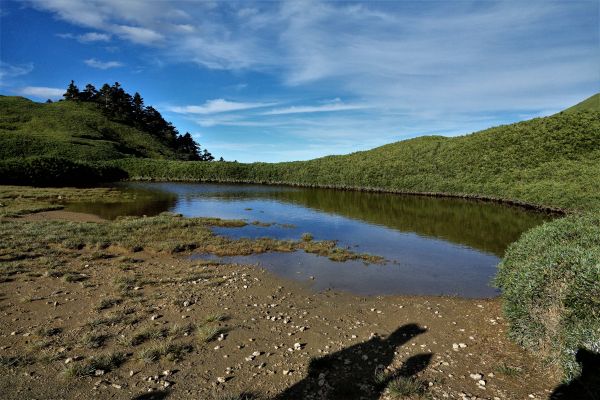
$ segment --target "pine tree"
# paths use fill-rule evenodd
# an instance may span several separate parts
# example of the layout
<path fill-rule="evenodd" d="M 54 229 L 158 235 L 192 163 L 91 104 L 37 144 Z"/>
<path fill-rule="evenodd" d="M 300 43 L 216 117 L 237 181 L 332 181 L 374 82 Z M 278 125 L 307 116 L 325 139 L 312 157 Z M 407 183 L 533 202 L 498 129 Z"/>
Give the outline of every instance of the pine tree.
<path fill-rule="evenodd" d="M 85 88 L 80 94 L 80 99 L 83 101 L 95 101 L 98 95 L 98 93 L 95 87 L 91 84 L 87 84 Z"/>
<path fill-rule="evenodd" d="M 75 101 L 79 100 L 80 96 L 79 88 L 75 85 L 73 80 L 72 79 L 66 91 L 63 95 L 64 99 L 67 100 L 71 100 Z"/>

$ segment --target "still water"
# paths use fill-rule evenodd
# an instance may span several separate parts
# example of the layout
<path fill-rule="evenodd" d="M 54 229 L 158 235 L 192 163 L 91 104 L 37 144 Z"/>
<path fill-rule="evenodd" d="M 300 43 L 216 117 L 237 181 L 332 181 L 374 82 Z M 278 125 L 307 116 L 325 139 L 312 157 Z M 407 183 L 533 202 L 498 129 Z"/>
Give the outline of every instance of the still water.
<path fill-rule="evenodd" d="M 550 218 L 546 215 L 503 205 L 455 199 L 273 186 L 251 185 L 162 183 L 126 183 L 121 188 L 140 193 L 139 202 L 114 204 L 94 203 L 72 204 L 67 209 L 97 214 L 110 219 L 122 215 L 154 215 L 164 211 L 180 213 L 188 217 L 204 216 L 246 220 L 250 224 L 241 228 L 217 228 L 216 233 L 236 238 L 271 237 L 281 239 L 299 239 L 303 233 L 311 233 L 316 240 L 337 240 L 339 246 L 348 247 L 357 252 L 374 254 L 385 257 L 388 262 L 383 265 L 366 265 L 362 262 L 334 262 L 322 257 L 301 252 L 268 254 L 223 258 L 223 261 L 257 264 L 283 277 L 304 281 L 315 290 L 339 290 L 366 295 L 403 294 L 418 295 L 455 295 L 463 297 L 492 297 L 498 294 L 491 281 L 506 247 L 524 232 Z M 254 220 L 272 225 L 253 224 Z M 209 254 L 194 257 L 211 258 Z"/>

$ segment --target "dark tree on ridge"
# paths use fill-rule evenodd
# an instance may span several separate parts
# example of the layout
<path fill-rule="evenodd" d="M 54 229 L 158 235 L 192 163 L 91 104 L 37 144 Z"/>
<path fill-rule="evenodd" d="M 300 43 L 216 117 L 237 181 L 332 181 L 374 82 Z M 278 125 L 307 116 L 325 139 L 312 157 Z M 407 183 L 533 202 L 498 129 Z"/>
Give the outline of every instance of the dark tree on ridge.
<path fill-rule="evenodd" d="M 195 141 L 189 132 L 181 136 L 178 131 L 170 122 L 166 121 L 158 111 L 151 106 L 145 106 L 142 96 L 137 92 L 132 96 L 125 91 L 117 81 L 112 86 L 106 83 L 98 90 L 91 84 L 87 84 L 81 93 L 78 88 L 72 80 L 63 96 L 65 100 L 88 102 L 97 104 L 105 115 L 112 120 L 129 125 L 150 134 L 175 151 L 179 159 L 194 161 L 213 161 L 214 157 L 205 149 L 201 149 L 199 144 Z"/>

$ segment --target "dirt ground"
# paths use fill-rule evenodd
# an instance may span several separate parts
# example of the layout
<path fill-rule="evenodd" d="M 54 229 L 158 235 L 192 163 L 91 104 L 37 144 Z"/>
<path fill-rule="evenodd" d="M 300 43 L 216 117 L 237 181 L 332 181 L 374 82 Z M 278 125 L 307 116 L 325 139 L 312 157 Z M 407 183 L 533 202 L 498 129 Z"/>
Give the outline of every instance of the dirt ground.
<path fill-rule="evenodd" d="M 99 253 L 84 249 L 74 251 L 62 261 L 70 274 L 55 277 L 41 261 L 36 267 L 8 275 L 0 283 L 0 399 L 370 399 L 417 398 L 444 399 L 546 399 L 558 383 L 549 370 L 507 338 L 507 324 L 502 317 L 500 301 L 436 297 L 413 297 L 401 296 L 365 297 L 333 292 L 313 293 L 307 284 L 282 280 L 255 266 L 214 264 L 189 260 L 187 256 L 159 255 L 143 251 L 134 253 L 110 247 Z M 58 211 L 50 211 L 22 217 L 27 220 L 62 219 L 94 222 L 96 217 Z"/>

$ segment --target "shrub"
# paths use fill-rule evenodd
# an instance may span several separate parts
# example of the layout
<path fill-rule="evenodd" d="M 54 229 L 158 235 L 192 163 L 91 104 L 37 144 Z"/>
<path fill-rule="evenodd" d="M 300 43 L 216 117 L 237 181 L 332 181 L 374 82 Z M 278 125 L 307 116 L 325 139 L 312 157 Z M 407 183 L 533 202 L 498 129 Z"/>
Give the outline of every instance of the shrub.
<path fill-rule="evenodd" d="M 120 180 L 126 178 L 127 174 L 121 168 L 93 163 L 88 163 L 55 157 L 31 157 L 27 158 L 0 160 L 0 184 L 12 184 L 25 185 L 48 186 L 56 185 L 63 186 L 77 184 L 88 184 Z"/>
<path fill-rule="evenodd" d="M 495 282 L 503 291 L 504 311 L 510 323 L 510 336 L 524 347 L 542 353 L 548 362 L 558 367 L 567 381 L 577 376 L 579 367 L 575 359 L 576 350 L 583 348 L 596 352 L 600 352 L 600 214 L 585 214 L 556 220 L 535 228 L 525 234 L 508 248 Z"/>

